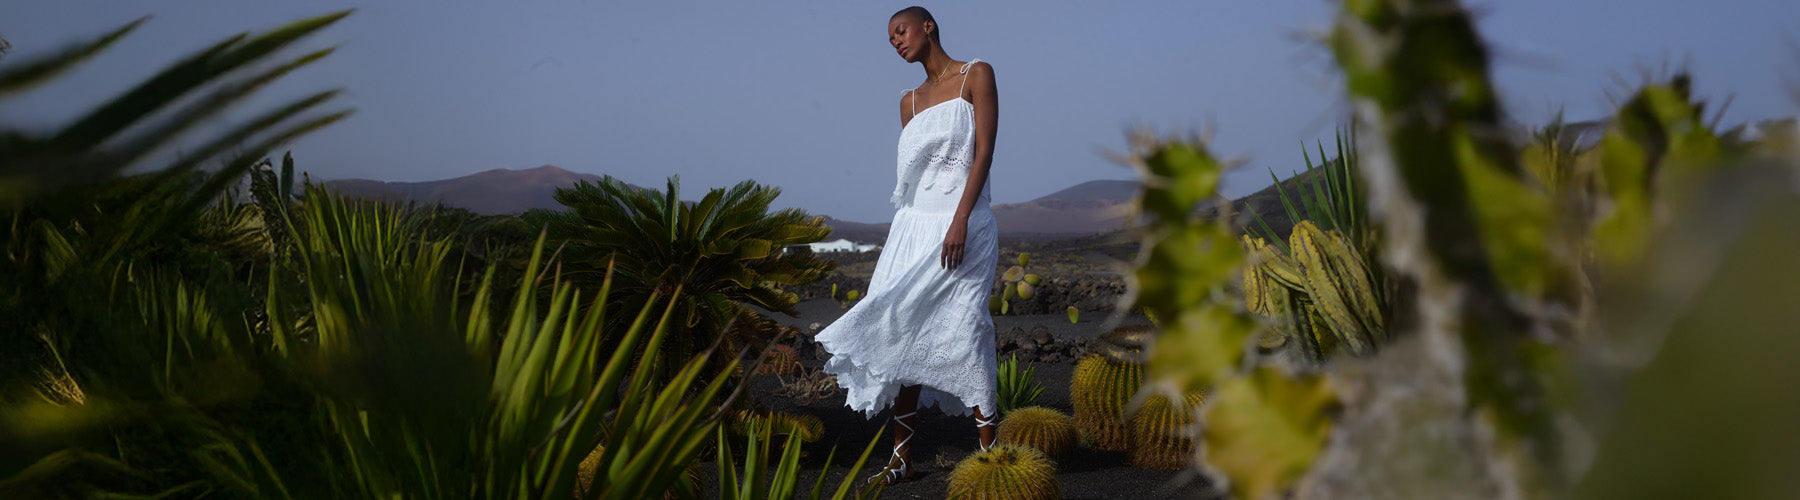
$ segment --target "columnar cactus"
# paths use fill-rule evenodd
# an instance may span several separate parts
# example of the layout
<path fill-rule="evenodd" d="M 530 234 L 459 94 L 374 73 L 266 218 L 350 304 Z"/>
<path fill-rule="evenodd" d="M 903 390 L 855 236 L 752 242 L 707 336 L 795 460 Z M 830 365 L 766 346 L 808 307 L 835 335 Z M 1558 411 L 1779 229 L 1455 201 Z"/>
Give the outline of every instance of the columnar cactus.
<path fill-rule="evenodd" d="M 1143 376 L 1143 347 L 1152 331 L 1150 327 L 1131 326 L 1119 328 L 1100 338 L 1093 351 L 1080 361 L 1071 380 L 1070 393 L 1075 412 L 1074 418 L 1078 428 L 1096 449 L 1115 451 L 1124 450 L 1130 443 L 1122 413 L 1123 409 L 1142 384 Z"/>
<path fill-rule="evenodd" d="M 989 450 L 977 452 L 959 463 L 951 473 L 949 480 L 948 497 L 975 500 L 1023 500 L 1056 499 L 1061 497 L 1060 485 L 1057 480 L 1054 463 L 1043 453 L 1033 448 L 1016 445 L 1000 444 Z"/>
<path fill-rule="evenodd" d="M 1034 448 L 1050 456 L 1058 456 L 1075 449 L 1077 434 L 1073 418 L 1056 410 L 1035 406 L 1015 410 L 1007 414 L 997 427 L 997 442 L 1004 444 L 1015 444 Z"/>
<path fill-rule="evenodd" d="M 1167 396 L 1160 394 L 1152 395 L 1130 419 L 1129 424 L 1132 444 L 1128 451 L 1128 463 L 1134 467 L 1166 469 L 1183 469 L 1189 466 L 1194 456 L 1193 445 L 1195 415 L 1203 401 L 1203 394 L 1197 392 L 1186 395 L 1182 405 L 1173 405 Z"/>

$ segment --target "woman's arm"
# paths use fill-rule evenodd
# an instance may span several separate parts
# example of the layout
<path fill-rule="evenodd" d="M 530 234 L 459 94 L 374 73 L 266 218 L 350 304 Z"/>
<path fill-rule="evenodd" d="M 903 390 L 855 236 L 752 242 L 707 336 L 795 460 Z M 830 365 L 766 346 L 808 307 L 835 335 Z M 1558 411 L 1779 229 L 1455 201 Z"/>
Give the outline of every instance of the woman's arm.
<path fill-rule="evenodd" d="M 902 128 L 904 128 L 913 116 L 912 112 L 914 101 L 916 98 L 916 91 L 907 91 L 902 93 L 900 101 L 900 112 Z"/>
<path fill-rule="evenodd" d="M 997 132 L 998 108 L 996 83 L 992 66 L 985 62 L 975 62 L 970 68 L 966 83 L 970 101 L 974 108 L 975 136 L 974 162 L 970 167 L 967 180 L 954 218 L 945 238 L 943 251 L 940 256 L 940 264 L 947 268 L 955 268 L 962 263 L 967 232 L 967 221 L 986 184 L 989 175 Z"/>

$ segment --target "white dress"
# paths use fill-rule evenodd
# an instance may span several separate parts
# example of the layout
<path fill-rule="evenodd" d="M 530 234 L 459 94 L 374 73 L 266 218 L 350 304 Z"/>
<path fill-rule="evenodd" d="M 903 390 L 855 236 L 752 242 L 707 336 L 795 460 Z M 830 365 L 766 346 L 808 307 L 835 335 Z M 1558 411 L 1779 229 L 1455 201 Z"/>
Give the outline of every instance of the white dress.
<path fill-rule="evenodd" d="M 974 120 L 972 103 L 960 97 L 917 111 L 900 133 L 897 166 L 898 182 L 892 199 L 897 209 L 865 297 L 814 338 L 832 355 L 823 367 L 847 390 L 846 405 L 871 417 L 891 404 L 902 386 L 922 385 L 919 408 L 935 406 L 947 415 L 967 415 L 977 405 L 985 415 L 995 415 L 997 359 L 993 323 L 987 307 L 998 258 L 997 225 L 989 207 L 990 193 L 986 184 L 968 218 L 964 262 L 950 271 L 939 266 L 942 242 L 960 202 L 974 158 Z M 962 67 L 965 80 L 967 71 L 977 58 Z"/>

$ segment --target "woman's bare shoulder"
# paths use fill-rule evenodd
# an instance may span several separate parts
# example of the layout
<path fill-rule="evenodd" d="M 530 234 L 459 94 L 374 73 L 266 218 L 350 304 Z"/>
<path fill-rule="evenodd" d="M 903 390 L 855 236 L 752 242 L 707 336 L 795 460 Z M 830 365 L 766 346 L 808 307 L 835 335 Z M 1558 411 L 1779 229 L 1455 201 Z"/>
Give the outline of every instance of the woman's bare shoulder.
<path fill-rule="evenodd" d="M 902 92 L 899 102 L 899 107 L 902 125 L 903 126 L 911 119 L 914 101 L 916 98 L 916 91 L 909 89 Z"/>

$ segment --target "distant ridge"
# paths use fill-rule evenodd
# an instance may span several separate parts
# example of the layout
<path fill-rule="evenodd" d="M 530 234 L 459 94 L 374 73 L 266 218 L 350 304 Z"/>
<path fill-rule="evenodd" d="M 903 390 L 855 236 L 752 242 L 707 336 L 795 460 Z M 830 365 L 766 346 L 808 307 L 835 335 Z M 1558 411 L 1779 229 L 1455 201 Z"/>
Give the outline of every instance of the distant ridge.
<path fill-rule="evenodd" d="M 994 205 L 992 209 L 1002 233 L 1085 234 L 1108 232 L 1124 228 L 1130 204 L 1139 191 L 1139 182 L 1127 180 L 1096 180 L 1082 183 L 1026 202 Z"/>
<path fill-rule="evenodd" d="M 335 193 L 390 202 L 408 202 L 431 205 L 440 204 L 486 214 L 518 214 L 533 208 L 558 210 L 564 208 L 553 197 L 556 189 L 575 185 L 579 181 L 598 181 L 599 175 L 572 172 L 552 165 L 520 170 L 494 169 L 449 179 L 415 182 L 381 181 L 362 179 L 327 180 L 324 185 Z M 1125 227 L 1126 211 L 1139 189 L 1137 181 L 1119 180 L 1097 180 L 1078 184 L 1026 202 L 992 205 L 1002 234 L 1072 235 L 1111 232 Z M 846 238 L 861 242 L 879 242 L 885 239 L 888 229 L 887 222 L 865 223 L 827 218 L 825 223 L 834 229 L 833 238 Z"/>
<path fill-rule="evenodd" d="M 417 182 L 390 182 L 361 179 L 330 180 L 324 183 L 327 189 L 345 195 L 391 202 L 412 202 L 424 204 L 443 204 L 485 214 L 517 214 L 533 208 L 558 209 L 563 207 L 553 199 L 555 189 L 572 186 L 581 180 L 598 181 L 602 177 L 597 175 L 573 172 L 551 165 L 544 165 L 535 168 L 519 170 L 493 169 L 451 179 Z"/>

